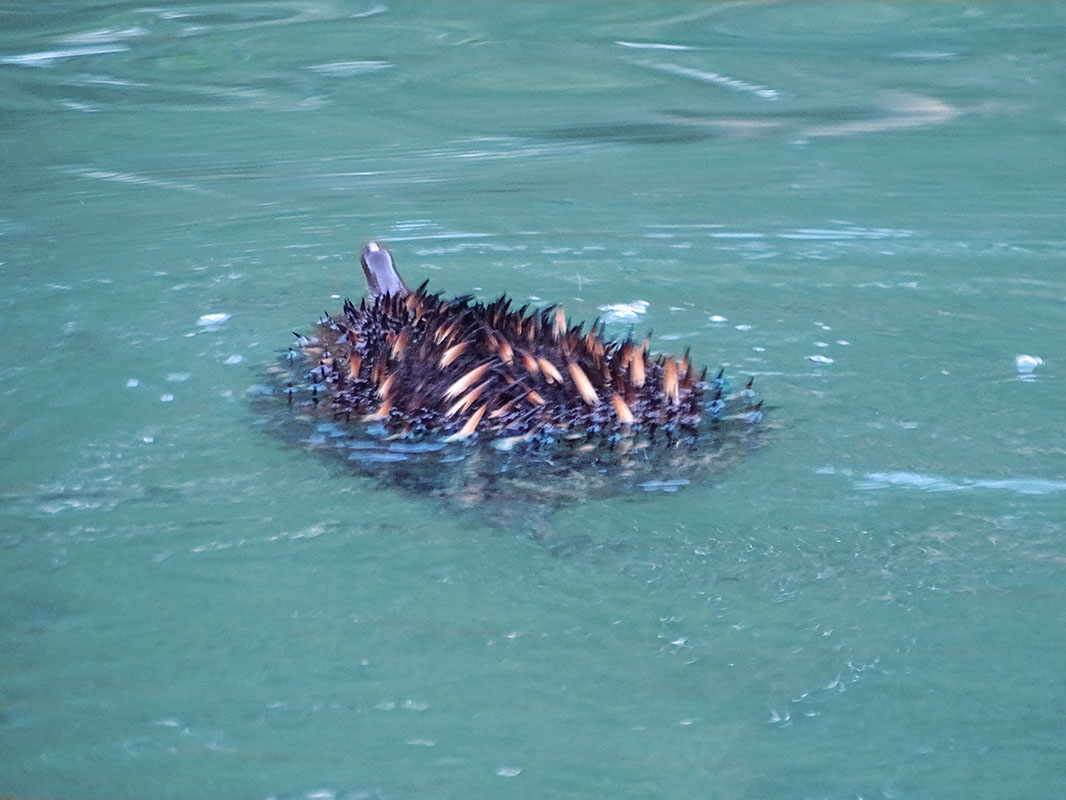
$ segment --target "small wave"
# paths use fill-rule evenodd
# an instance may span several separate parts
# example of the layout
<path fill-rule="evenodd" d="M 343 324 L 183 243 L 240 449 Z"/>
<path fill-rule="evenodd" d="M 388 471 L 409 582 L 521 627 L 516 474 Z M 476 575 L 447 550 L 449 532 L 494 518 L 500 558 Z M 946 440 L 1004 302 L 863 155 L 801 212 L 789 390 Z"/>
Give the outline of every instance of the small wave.
<path fill-rule="evenodd" d="M 63 44 L 80 45 L 106 44 L 121 40 L 135 38 L 147 35 L 148 31 L 144 27 L 136 26 L 124 29 L 108 28 L 61 36 L 57 41 Z"/>
<path fill-rule="evenodd" d="M 348 457 L 349 461 L 365 463 L 387 463 L 408 461 L 409 457 L 403 453 L 391 452 L 384 452 L 377 450 L 356 449 Z"/>
<path fill-rule="evenodd" d="M 952 51 L 899 51 L 889 55 L 890 58 L 907 61 L 940 61 L 955 60 L 960 58 L 960 54 Z"/>
<path fill-rule="evenodd" d="M 129 47 L 122 45 L 108 45 L 106 46 L 92 46 L 71 48 L 63 50 L 46 51 L 5 57 L 0 58 L 0 64 L 8 64 L 31 67 L 46 67 L 56 60 L 86 56 L 109 54 L 128 51 Z"/>
<path fill-rule="evenodd" d="M 198 326 L 209 329 L 214 329 L 226 322 L 232 315 L 222 312 L 201 315 L 196 322 Z"/>
<path fill-rule="evenodd" d="M 385 61 L 365 60 L 361 61 L 352 61 L 334 62 L 309 66 L 305 69 L 316 73 L 333 77 L 351 77 L 380 71 L 392 68 L 392 64 Z"/>
<path fill-rule="evenodd" d="M 655 492 L 659 491 L 669 493 L 677 492 L 681 488 L 690 484 L 689 479 L 668 479 L 664 480 L 651 480 L 643 482 L 638 485 L 646 492 Z"/>
<path fill-rule="evenodd" d="M 1020 354 L 1015 357 L 1015 365 L 1019 380 L 1027 382 L 1032 382 L 1036 380 L 1035 372 L 1038 367 L 1043 366 L 1045 362 L 1041 357 L 1024 354 Z"/>
<path fill-rule="evenodd" d="M 909 238 L 913 235 L 913 231 L 882 228 L 849 227 L 840 229 L 799 229 L 789 232 L 775 234 L 778 238 L 802 240 L 871 240 Z"/>
<path fill-rule="evenodd" d="M 951 479 L 941 476 L 902 471 L 870 473 L 856 483 L 857 488 L 864 490 L 873 490 L 900 487 L 914 488 L 927 492 L 941 492 L 970 491 L 976 489 L 991 489 L 1004 490 L 1026 495 L 1043 495 L 1066 491 L 1066 481 L 1058 481 L 1034 478 L 997 479 Z"/>
<path fill-rule="evenodd" d="M 600 311 L 605 312 L 602 318 L 603 321 L 608 323 L 619 322 L 631 322 L 637 319 L 641 315 L 645 313 L 649 305 L 648 301 L 640 300 L 629 303 L 620 303 L 604 305 L 599 307 Z"/>
<path fill-rule="evenodd" d="M 687 51 L 696 49 L 690 46 L 664 43 L 644 42 L 631 42 L 618 40 L 614 43 L 623 47 L 635 49 L 669 50 L 678 51 Z"/>
<path fill-rule="evenodd" d="M 184 25 L 183 33 L 198 33 L 213 29 L 243 29 L 260 27 L 369 17 L 386 12 L 388 7 L 380 4 L 364 11 L 346 15 L 338 11 L 333 3 L 316 0 L 287 0 L 282 2 L 239 3 L 206 5 L 199 7 L 193 6 L 171 9 L 154 8 L 144 9 L 142 13 L 152 13 L 160 20 L 177 22 Z"/>
<path fill-rule="evenodd" d="M 392 242 L 407 241 L 433 240 L 454 239 L 481 238 L 488 238 L 496 235 L 492 233 L 464 232 L 445 232 L 432 234 L 409 236 L 391 236 L 388 241 Z"/>
<path fill-rule="evenodd" d="M 81 177 L 117 183 L 136 185 L 154 188 L 173 190 L 208 196 L 219 196 L 218 193 L 187 183 L 129 173 L 86 168 L 75 168 L 63 170 L 68 174 Z"/>
<path fill-rule="evenodd" d="M 636 64 L 658 71 L 693 79 L 736 91 L 750 93 L 765 100 L 776 100 L 779 96 L 779 92 L 771 88 L 759 85 L 752 84 L 742 80 L 710 71 L 702 70 L 671 63 L 661 63 L 641 61 Z"/>

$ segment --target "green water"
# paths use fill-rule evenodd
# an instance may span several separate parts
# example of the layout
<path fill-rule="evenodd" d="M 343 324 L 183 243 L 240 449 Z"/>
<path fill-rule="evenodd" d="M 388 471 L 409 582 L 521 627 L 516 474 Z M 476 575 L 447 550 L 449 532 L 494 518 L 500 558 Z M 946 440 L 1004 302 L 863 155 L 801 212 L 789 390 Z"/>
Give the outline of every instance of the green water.
<path fill-rule="evenodd" d="M 7 2 L 0 9 L 0 443 L 0 794 L 21 798 L 820 798 L 1066 798 L 1066 438 L 1064 390 L 1066 297 L 1066 6 L 1049 3 L 378 3 L 368 0 L 134 4 L 130 2 Z M 249 401 L 266 365 L 325 310 L 363 291 L 353 254 L 370 237 L 387 242 L 409 280 L 451 293 L 562 302 L 576 320 L 614 304 L 648 303 L 635 322 L 659 350 L 691 349 L 697 361 L 752 376 L 769 406 L 766 444 L 723 474 L 674 492 L 625 494 L 569 504 L 548 515 L 560 547 L 546 547 L 497 505 L 464 512 L 375 482 L 263 432 Z"/>

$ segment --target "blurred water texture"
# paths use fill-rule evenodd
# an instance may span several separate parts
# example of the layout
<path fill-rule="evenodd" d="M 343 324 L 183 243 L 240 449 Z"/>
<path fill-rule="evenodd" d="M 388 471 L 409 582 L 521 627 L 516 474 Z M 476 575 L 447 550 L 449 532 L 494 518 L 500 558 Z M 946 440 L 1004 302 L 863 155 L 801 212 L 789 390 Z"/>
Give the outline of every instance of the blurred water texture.
<path fill-rule="evenodd" d="M 1066 797 L 1062 660 L 1066 500 L 1064 394 L 1066 6 L 1047 3 L 376 3 L 364 0 L 223 3 L 11 2 L 0 8 L 0 277 L 0 442 L 0 792 L 23 798 L 805 797 Z M 369 238 L 387 241 L 408 280 L 452 293 L 564 306 L 575 320 L 605 317 L 611 335 L 651 332 L 653 347 L 754 379 L 771 407 L 772 436 L 757 452 L 704 480 L 570 502 L 546 514 L 556 547 L 533 535 L 529 508 L 487 504 L 464 510 L 375 481 L 262 431 L 253 402 L 265 368 L 324 312 L 363 292 L 354 252 Z"/>

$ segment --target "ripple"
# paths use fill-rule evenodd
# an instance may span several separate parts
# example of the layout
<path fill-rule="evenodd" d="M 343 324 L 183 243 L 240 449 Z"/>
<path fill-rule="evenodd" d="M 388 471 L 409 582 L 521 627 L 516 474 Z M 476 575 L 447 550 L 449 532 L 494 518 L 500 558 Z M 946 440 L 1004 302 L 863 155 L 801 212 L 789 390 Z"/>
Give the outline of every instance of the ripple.
<path fill-rule="evenodd" d="M 608 323 L 619 322 L 631 322 L 636 320 L 641 315 L 645 313 L 649 305 L 648 301 L 640 300 L 629 303 L 620 303 L 604 305 L 599 307 L 600 311 L 605 312 L 602 318 L 603 321 Z"/>
<path fill-rule="evenodd" d="M 967 491 L 975 489 L 990 489 L 1003 490 L 1026 495 L 1044 495 L 1066 491 L 1066 482 L 1034 478 L 990 479 L 952 479 L 942 476 L 903 471 L 868 473 L 863 480 L 856 482 L 856 488 L 863 490 L 875 490 L 896 487 L 914 488 L 927 492 L 944 492 Z"/>
<path fill-rule="evenodd" d="M 214 329 L 226 322 L 232 315 L 222 312 L 217 313 L 212 313 L 201 315 L 197 321 L 197 325 L 209 329 Z"/>
<path fill-rule="evenodd" d="M 849 227 L 837 229 L 799 229 L 789 232 L 777 234 L 778 238 L 802 240 L 876 240 L 894 238 L 908 238 L 913 235 L 913 231 L 882 228 Z"/>
<path fill-rule="evenodd" d="M 62 50 L 45 51 L 5 57 L 0 58 L 0 64 L 7 64 L 30 67 L 48 67 L 55 61 L 63 59 L 115 53 L 128 51 L 130 48 L 124 45 L 107 45 L 105 46 L 91 46 L 71 48 Z"/>
<path fill-rule="evenodd" d="M 206 196 L 219 196 L 215 192 L 201 188 L 195 185 L 186 183 L 131 173 L 89 168 L 72 168 L 63 170 L 68 174 L 80 177 L 122 184 L 129 184 L 160 189 L 174 190 Z"/>
<path fill-rule="evenodd" d="M 158 19 L 195 25 L 198 30 L 210 28 L 241 28 L 294 23 L 338 17 L 332 3 L 307 0 L 307 2 L 280 3 L 222 4 L 195 6 L 185 6 L 178 9 L 144 9 L 154 13 Z"/>
<path fill-rule="evenodd" d="M 777 100 L 780 92 L 765 86 L 753 84 L 736 78 L 711 71 L 694 68 L 672 63 L 662 63 L 647 61 L 639 61 L 635 64 L 657 71 L 693 79 L 739 92 L 749 93 L 766 100 Z"/>
<path fill-rule="evenodd" d="M 381 71 L 394 67 L 391 63 L 383 61 L 364 60 L 366 61 L 345 61 L 314 65 L 305 68 L 310 71 L 333 77 L 349 77 Z"/>
<path fill-rule="evenodd" d="M 619 40 L 614 43 L 623 47 L 634 49 L 668 50 L 679 51 L 686 51 L 696 49 L 691 46 L 665 43 L 643 42 L 632 42 Z"/>
<path fill-rule="evenodd" d="M 1042 357 L 1025 354 L 1020 354 L 1015 357 L 1015 366 L 1020 380 L 1030 382 L 1035 380 L 1034 371 L 1045 363 Z"/>
<path fill-rule="evenodd" d="M 665 480 L 652 480 L 644 482 L 638 485 L 646 492 L 654 492 L 658 491 L 670 493 L 676 492 L 681 488 L 690 484 L 689 479 L 669 479 Z"/>
<path fill-rule="evenodd" d="M 58 38 L 57 41 L 63 44 L 78 45 L 104 44 L 148 35 L 147 29 L 137 26 L 122 29 L 108 28 L 67 35 Z"/>

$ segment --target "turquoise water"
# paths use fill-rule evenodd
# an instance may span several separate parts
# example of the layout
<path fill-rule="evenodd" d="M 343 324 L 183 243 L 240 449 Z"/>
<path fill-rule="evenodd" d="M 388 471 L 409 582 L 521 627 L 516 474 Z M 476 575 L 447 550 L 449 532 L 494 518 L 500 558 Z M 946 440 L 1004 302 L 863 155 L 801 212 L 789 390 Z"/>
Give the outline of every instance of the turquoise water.
<path fill-rule="evenodd" d="M 1064 395 L 1066 6 L 1048 3 L 393 3 L 293 0 L 226 3 L 6 3 L 0 10 L 0 277 L 0 546 L 0 793 L 20 798 L 811 798 L 1065 798 L 1066 436 Z M 681 351 L 739 377 L 753 375 L 770 408 L 764 445 L 728 469 L 678 490 L 596 497 L 545 511 L 558 546 L 547 546 L 499 503 L 464 510 L 381 483 L 264 432 L 252 405 L 265 368 L 326 310 L 363 291 L 354 253 L 370 237 L 387 242 L 409 280 L 452 293 L 561 302 L 576 320 L 625 304 L 656 350 Z"/>

